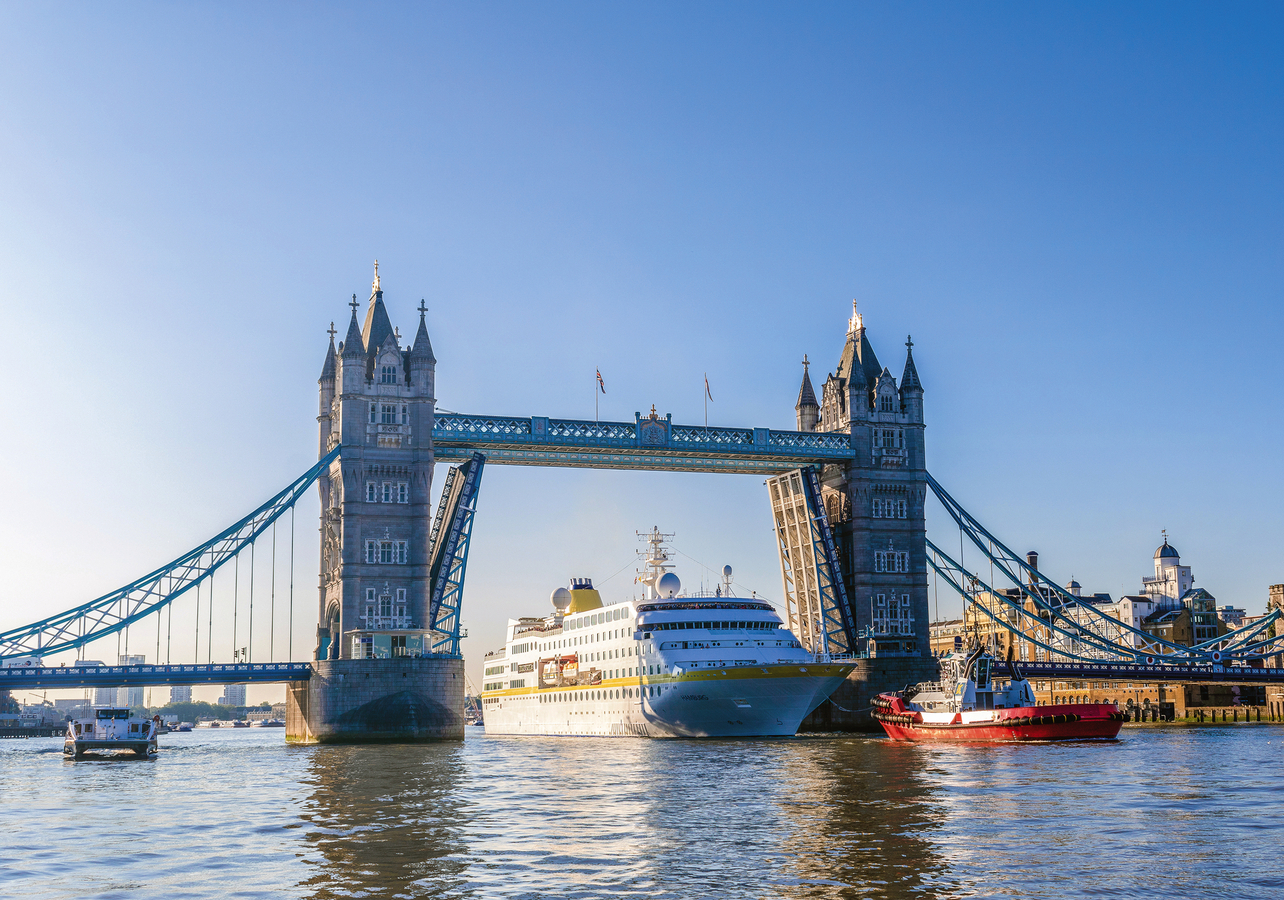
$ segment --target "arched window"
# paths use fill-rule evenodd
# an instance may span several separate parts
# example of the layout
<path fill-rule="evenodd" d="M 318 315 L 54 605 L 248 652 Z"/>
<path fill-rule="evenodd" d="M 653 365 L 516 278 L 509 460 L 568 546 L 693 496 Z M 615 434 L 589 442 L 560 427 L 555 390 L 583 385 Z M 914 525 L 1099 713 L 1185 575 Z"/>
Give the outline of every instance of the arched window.
<path fill-rule="evenodd" d="M 881 397 L 880 406 L 880 410 L 884 412 L 889 412 L 893 411 L 892 398 L 891 394 L 885 394 Z"/>
<path fill-rule="evenodd" d="M 397 379 L 397 366 L 381 366 L 381 375 L 380 379 L 381 383 L 389 384 L 396 383 Z"/>

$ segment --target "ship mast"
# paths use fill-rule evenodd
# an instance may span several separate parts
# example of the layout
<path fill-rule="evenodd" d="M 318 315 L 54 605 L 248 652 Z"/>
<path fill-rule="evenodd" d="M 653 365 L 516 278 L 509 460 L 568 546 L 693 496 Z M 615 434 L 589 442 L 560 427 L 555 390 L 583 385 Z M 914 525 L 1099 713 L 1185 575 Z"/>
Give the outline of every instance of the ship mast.
<path fill-rule="evenodd" d="M 638 571 L 638 581 L 645 586 L 645 599 L 650 600 L 660 599 L 658 584 L 661 577 L 674 567 L 664 542 L 673 539 L 674 533 L 660 533 L 656 525 L 651 531 L 645 534 L 636 532 L 639 538 L 645 542 L 645 549 L 638 552 L 644 565 Z"/>

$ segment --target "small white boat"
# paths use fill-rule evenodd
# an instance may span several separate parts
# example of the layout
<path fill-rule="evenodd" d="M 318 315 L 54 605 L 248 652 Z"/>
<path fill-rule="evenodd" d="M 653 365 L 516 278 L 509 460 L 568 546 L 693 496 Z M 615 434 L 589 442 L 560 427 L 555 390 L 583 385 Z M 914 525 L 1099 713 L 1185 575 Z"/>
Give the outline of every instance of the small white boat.
<path fill-rule="evenodd" d="M 81 760 L 86 754 L 105 755 L 127 754 L 137 758 L 149 758 L 157 754 L 157 733 L 160 727 L 160 719 L 157 715 L 150 720 L 130 716 L 129 708 L 95 707 L 93 716 L 69 720 L 64 746 L 64 755 Z"/>

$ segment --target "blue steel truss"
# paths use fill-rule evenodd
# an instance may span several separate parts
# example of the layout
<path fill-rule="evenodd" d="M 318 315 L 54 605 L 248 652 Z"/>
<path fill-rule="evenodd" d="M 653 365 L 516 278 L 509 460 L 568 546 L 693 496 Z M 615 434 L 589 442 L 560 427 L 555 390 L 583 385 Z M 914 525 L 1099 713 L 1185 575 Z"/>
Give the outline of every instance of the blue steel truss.
<path fill-rule="evenodd" d="M 850 434 L 779 431 L 762 428 L 720 428 L 672 424 L 671 418 L 637 414 L 633 422 L 598 422 L 540 417 L 523 418 L 448 414 L 437 415 L 433 431 L 434 454 L 437 460 L 469 459 L 474 452 L 485 452 L 488 461 L 495 464 L 777 475 L 805 465 L 849 461 L 855 457 Z"/>
<path fill-rule="evenodd" d="M 963 533 L 980 551 L 984 560 L 1016 590 L 999 591 L 928 540 L 928 562 L 932 569 L 962 596 L 971 609 L 1020 639 L 1045 651 L 1050 657 L 1085 663 L 1107 661 L 1198 665 L 1249 664 L 1284 651 L 1284 634 L 1273 638 L 1270 633 L 1282 614 L 1277 610 L 1249 625 L 1191 646 L 1168 641 L 1106 614 L 1091 603 L 1066 591 L 1000 542 L 955 501 L 930 474 L 927 483 Z"/>
<path fill-rule="evenodd" d="M 311 663 L 276 663 L 137 665 L 40 667 L 0 669 L 0 690 L 25 690 L 64 688 L 250 683 L 270 683 L 307 681 L 313 672 Z"/>
<path fill-rule="evenodd" d="M 818 476 L 814 467 L 808 466 L 802 470 L 803 485 L 811 521 L 824 630 L 830 655 L 855 653 L 858 638 L 854 618 L 849 604 L 835 543 L 822 501 Z"/>
<path fill-rule="evenodd" d="M 430 596 L 428 618 L 432 628 L 431 652 L 439 655 L 460 656 L 461 610 L 468 553 L 481 476 L 487 458 L 480 453 L 474 453 L 468 461 L 448 472 L 430 539 Z"/>
<path fill-rule="evenodd" d="M 221 566 L 250 544 L 295 503 L 339 454 L 340 448 L 335 448 L 287 487 L 254 511 L 213 538 L 154 571 L 119 589 L 80 606 L 32 624 L 0 633 L 0 661 L 17 657 L 44 655 L 79 648 L 93 641 L 120 631 L 163 608 L 210 576 Z"/>
<path fill-rule="evenodd" d="M 1149 664 L 1035 662 L 1018 662 L 1017 666 L 1021 675 L 1027 678 L 1068 679 L 1093 679 L 1143 681 L 1219 682 L 1224 683 L 1284 683 L 1284 668 L 1229 665 Z M 996 659 L 993 671 L 995 675 L 1012 675 L 1012 665 Z"/>

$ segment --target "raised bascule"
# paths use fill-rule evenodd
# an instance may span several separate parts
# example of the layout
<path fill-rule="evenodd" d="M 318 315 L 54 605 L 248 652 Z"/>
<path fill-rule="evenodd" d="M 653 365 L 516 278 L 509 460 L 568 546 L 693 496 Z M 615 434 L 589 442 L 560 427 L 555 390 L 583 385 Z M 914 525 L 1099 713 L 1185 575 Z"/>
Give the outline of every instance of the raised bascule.
<path fill-rule="evenodd" d="M 1277 609 L 1250 625 L 1190 646 L 1166 641 L 1105 614 L 1090 602 L 1057 586 L 977 522 L 927 471 L 924 393 L 908 338 L 900 381 L 879 361 L 854 302 L 838 364 L 815 394 L 807 356 L 795 410 L 795 430 L 680 425 L 652 409 L 629 423 L 437 413 L 435 402 L 435 359 L 422 302 L 415 337 L 405 346 L 386 309 L 377 267 L 362 321 L 355 294 L 346 334 L 336 346 L 333 324 L 319 382 L 318 463 L 260 507 L 198 547 L 124 587 L 61 614 L 0 633 L 0 690 L 114 685 L 286 682 L 288 740 L 302 742 L 462 739 L 464 687 L 461 617 L 466 569 L 484 468 L 493 464 L 740 474 L 764 477 L 780 555 L 785 622 L 811 653 L 856 660 L 852 675 L 803 727 L 864 728 L 872 724 L 863 711 L 876 693 L 934 677 L 928 630 L 929 575 L 961 595 L 974 613 L 1019 638 L 1021 659 L 1011 658 L 1028 676 L 1284 682 Z M 294 504 L 315 482 L 321 499 L 317 633 L 310 660 L 255 661 L 253 635 L 236 660 L 215 662 L 211 636 L 216 578 L 241 584 L 240 558 L 249 552 L 249 626 L 253 628 L 255 545 L 270 537 L 275 602 L 276 531 L 288 519 L 293 548 Z M 105 638 L 140 632 L 155 627 L 156 665 L 43 666 L 41 658 L 84 648 Z M 936 498 L 974 549 L 971 570 L 926 537 L 926 504 Z M 170 664 L 170 616 L 177 602 L 196 604 L 195 659 Z M 431 486 L 436 462 L 450 463 L 434 515 Z"/>

